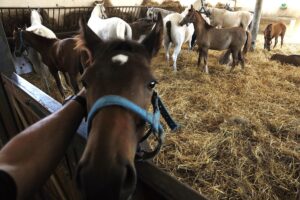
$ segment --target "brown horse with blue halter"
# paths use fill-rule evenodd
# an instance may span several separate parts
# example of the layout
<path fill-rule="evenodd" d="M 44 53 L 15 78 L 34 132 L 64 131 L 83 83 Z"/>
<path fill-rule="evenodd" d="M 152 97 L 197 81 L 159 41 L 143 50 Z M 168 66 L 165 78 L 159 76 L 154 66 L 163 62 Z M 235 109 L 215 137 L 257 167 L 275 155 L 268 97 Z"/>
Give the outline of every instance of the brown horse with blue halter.
<path fill-rule="evenodd" d="M 85 51 L 88 56 L 87 61 L 86 68 L 82 77 L 82 81 L 87 91 L 87 108 L 89 112 L 87 120 L 88 124 L 88 138 L 85 150 L 79 162 L 76 179 L 79 187 L 83 193 L 86 199 L 119 199 L 124 200 L 129 199 L 135 189 L 137 178 L 134 162 L 136 158 L 143 159 L 151 157 L 157 154 L 164 137 L 162 127 L 159 121 L 159 110 L 158 99 L 153 90 L 157 82 L 150 70 L 150 65 L 152 57 L 156 55 L 161 45 L 163 29 L 163 23 L 160 15 L 160 19 L 150 33 L 139 43 L 130 40 L 113 40 L 104 42 L 98 37 L 94 33 L 88 26 L 81 24 L 81 29 L 76 48 L 81 51 Z M 137 153 L 140 141 L 145 139 L 144 131 L 146 123 L 150 124 L 151 131 L 157 139 L 158 143 L 153 152 L 140 151 L 138 155 Z M 151 102 L 154 108 L 154 114 L 145 111 Z"/>

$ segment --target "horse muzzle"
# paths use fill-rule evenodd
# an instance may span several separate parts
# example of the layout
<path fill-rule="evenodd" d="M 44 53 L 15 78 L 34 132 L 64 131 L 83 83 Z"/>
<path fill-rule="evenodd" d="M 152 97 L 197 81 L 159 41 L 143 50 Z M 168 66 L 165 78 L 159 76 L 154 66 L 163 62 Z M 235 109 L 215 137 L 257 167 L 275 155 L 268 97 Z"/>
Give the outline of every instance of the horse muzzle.
<path fill-rule="evenodd" d="M 82 191 L 85 198 L 89 200 L 92 199 L 120 200 L 126 200 L 130 199 L 136 187 L 137 177 L 135 169 L 133 164 L 127 162 L 123 162 L 103 168 L 100 170 L 94 166 L 92 171 L 92 166 L 88 163 L 80 163 L 77 170 L 76 180 L 80 190 Z M 102 165 L 108 164 L 104 161 L 103 161 Z"/>

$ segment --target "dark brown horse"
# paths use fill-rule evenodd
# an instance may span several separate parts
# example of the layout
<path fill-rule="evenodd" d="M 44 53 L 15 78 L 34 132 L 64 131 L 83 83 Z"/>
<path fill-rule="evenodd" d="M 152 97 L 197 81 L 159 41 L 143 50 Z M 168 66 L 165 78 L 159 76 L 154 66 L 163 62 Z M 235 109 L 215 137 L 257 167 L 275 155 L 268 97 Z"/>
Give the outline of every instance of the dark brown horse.
<path fill-rule="evenodd" d="M 243 69 L 244 67 L 244 56 L 247 52 L 250 47 L 251 39 L 251 34 L 247 31 L 246 31 L 241 27 L 218 29 L 211 26 L 204 20 L 200 13 L 195 10 L 191 4 L 191 8 L 188 11 L 188 13 L 180 23 L 180 25 L 188 24 L 189 23 L 193 23 L 197 37 L 197 43 L 199 48 L 198 67 L 200 64 L 203 57 L 205 65 L 203 69 L 207 74 L 208 72 L 207 60 L 208 54 L 208 49 L 217 50 L 223 50 L 228 49 L 227 53 L 232 54 L 233 59 L 232 66 L 231 70 L 233 70 L 236 65 L 240 61 Z M 244 45 L 243 54 L 242 52 L 242 48 Z"/>
<path fill-rule="evenodd" d="M 273 48 L 275 48 L 278 42 L 278 38 L 280 35 L 281 39 L 281 47 L 282 47 L 285 34 L 286 30 L 286 26 L 284 23 L 281 22 L 274 24 L 268 24 L 265 30 L 264 31 L 264 40 L 265 38 L 264 45 L 264 49 L 268 49 L 269 52 L 271 47 L 272 41 L 272 39 L 275 38 L 275 42 Z"/>
<path fill-rule="evenodd" d="M 272 55 L 270 59 L 273 60 L 279 61 L 282 64 L 288 64 L 293 65 L 299 67 L 300 67 L 300 55 L 285 55 L 279 54 L 275 54 L 273 55 Z"/>
<path fill-rule="evenodd" d="M 139 40 L 146 36 L 151 30 L 155 23 L 151 20 L 145 19 L 140 19 L 136 21 L 129 24 L 132 30 L 132 39 L 135 40 Z"/>
<path fill-rule="evenodd" d="M 28 31 L 16 29 L 13 34 L 15 45 L 16 50 L 15 51 L 16 56 L 20 56 L 27 46 L 31 47 L 40 53 L 42 58 L 42 62 L 48 66 L 50 72 L 53 76 L 56 82 L 58 88 L 63 98 L 64 96 L 63 90 L 58 74 L 58 70 L 64 73 L 67 84 L 72 87 L 74 93 L 77 93 L 79 90 L 78 84 L 76 79 L 78 74 L 83 72 L 80 60 L 80 54 L 76 51 L 74 49 L 76 45 L 76 41 L 74 38 L 58 39 L 51 39 L 40 36 Z M 70 82 L 66 74 L 66 73 L 70 76 Z"/>
<path fill-rule="evenodd" d="M 130 109 L 118 104 L 110 104 L 109 98 L 126 99 L 143 109 L 148 108 L 153 92 L 153 88 L 156 82 L 150 70 L 151 58 L 157 54 L 162 42 L 163 26 L 162 18 L 160 18 L 153 30 L 140 43 L 130 40 L 121 40 L 117 39 L 108 41 L 104 41 L 97 37 L 91 29 L 85 24 L 81 24 L 81 29 L 76 48 L 87 53 L 88 57 L 88 61 L 82 79 L 83 84 L 86 87 L 87 103 L 89 113 L 88 120 L 89 134 L 85 150 L 82 157 L 79 162 L 76 179 L 79 187 L 83 193 L 86 199 L 104 199 L 125 200 L 129 199 L 135 189 L 137 178 L 134 163 L 137 148 L 139 142 L 143 136 L 146 121 Z M 109 106 L 99 108 L 103 103 Z M 106 98 L 104 102 L 102 100 Z"/>

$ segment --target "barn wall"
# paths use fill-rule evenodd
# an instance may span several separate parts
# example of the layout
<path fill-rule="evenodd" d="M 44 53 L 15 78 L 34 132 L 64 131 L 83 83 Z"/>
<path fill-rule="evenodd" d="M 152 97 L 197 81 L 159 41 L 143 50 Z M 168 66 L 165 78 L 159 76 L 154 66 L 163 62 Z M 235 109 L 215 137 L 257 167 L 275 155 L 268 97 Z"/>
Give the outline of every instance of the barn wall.
<path fill-rule="evenodd" d="M 271 15 L 281 16 L 300 17 L 300 0 L 263 0 L 263 7 L 262 11 L 263 16 L 273 16 Z M 90 6 L 95 1 L 91 0 L 51 0 L 47 1 L 35 0 L 15 0 L 11 1 L 5 0 L 0 0 L 0 7 L 5 7 L 9 6 L 16 7 L 30 7 L 61 6 Z M 142 0 L 111 0 L 111 3 L 115 6 L 129 6 L 140 5 L 142 2 Z M 237 7 L 241 7 L 245 10 L 249 10 L 254 11 L 255 4 L 256 0 L 237 0 Z M 213 5 L 219 2 L 224 3 L 229 3 L 234 6 L 234 1 L 228 0 L 205 0 Z M 196 0 L 179 0 L 183 6 L 188 6 Z M 279 10 L 280 6 L 283 2 L 287 3 L 288 8 L 285 10 Z M 151 0 L 160 3 L 165 0 Z"/>
<path fill-rule="evenodd" d="M 42 7 L 46 7 L 65 6 L 91 6 L 94 1 L 92 0 L 47 0 L 49 1 L 41 0 L 0 0 L 0 7 Z"/>

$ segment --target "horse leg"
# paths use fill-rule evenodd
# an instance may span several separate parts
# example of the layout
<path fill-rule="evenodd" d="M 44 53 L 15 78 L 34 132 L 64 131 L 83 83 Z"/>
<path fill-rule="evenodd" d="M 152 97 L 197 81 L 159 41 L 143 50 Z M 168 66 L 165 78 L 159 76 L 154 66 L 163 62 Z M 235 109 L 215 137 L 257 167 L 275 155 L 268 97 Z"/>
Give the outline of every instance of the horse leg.
<path fill-rule="evenodd" d="M 284 35 L 285 34 L 281 34 L 281 49 L 283 45 Z"/>
<path fill-rule="evenodd" d="M 166 38 L 164 41 L 164 46 L 167 62 L 168 66 L 170 66 L 169 59 L 170 55 L 169 57 L 169 51 L 171 44 Z"/>
<path fill-rule="evenodd" d="M 202 49 L 202 54 L 204 58 L 204 68 L 203 69 L 205 73 L 209 74 L 207 62 L 208 54 L 208 49 L 204 49 L 203 51 Z"/>
<path fill-rule="evenodd" d="M 76 75 L 71 74 L 73 75 L 71 75 L 69 74 L 70 79 L 72 87 L 74 94 L 76 94 L 80 91 L 79 90 L 78 84 L 76 79 Z"/>
<path fill-rule="evenodd" d="M 245 62 L 244 57 L 241 50 L 240 50 L 238 54 L 238 58 L 241 63 L 241 66 L 243 70 L 245 66 Z"/>
<path fill-rule="evenodd" d="M 70 88 L 71 86 L 70 80 L 67 73 L 65 72 L 63 73 L 65 81 Z"/>
<path fill-rule="evenodd" d="M 198 59 L 197 66 L 200 67 L 201 62 L 203 55 L 202 56 L 202 51 L 199 47 L 198 52 Z"/>
<path fill-rule="evenodd" d="M 276 36 L 275 39 L 275 41 L 273 49 L 275 48 L 278 42 L 278 36 Z"/>
<path fill-rule="evenodd" d="M 232 50 L 232 55 L 233 59 L 232 66 L 230 71 L 231 73 L 234 69 L 236 65 L 238 58 L 238 51 L 234 50 Z"/>
<path fill-rule="evenodd" d="M 59 77 L 58 71 L 50 71 L 54 78 L 57 86 L 59 90 L 61 95 L 62 95 L 63 98 L 65 98 L 63 91 L 63 90 L 60 78 Z"/>
<path fill-rule="evenodd" d="M 177 71 L 177 59 L 179 52 L 180 54 L 181 46 L 183 44 L 175 44 L 175 46 L 174 51 L 172 56 L 173 62 L 173 67 L 174 71 Z"/>

